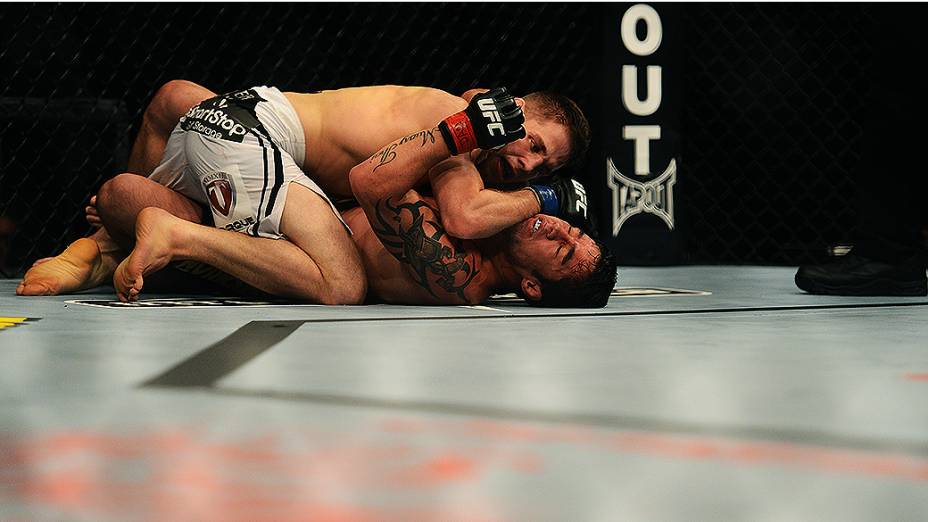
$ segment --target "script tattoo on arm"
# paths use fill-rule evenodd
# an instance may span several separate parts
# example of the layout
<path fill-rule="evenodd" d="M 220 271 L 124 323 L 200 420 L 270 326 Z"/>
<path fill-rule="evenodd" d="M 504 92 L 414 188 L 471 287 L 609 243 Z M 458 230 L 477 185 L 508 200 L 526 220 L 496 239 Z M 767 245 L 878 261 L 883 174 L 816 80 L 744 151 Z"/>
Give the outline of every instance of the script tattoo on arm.
<path fill-rule="evenodd" d="M 436 141 L 434 133 L 438 131 L 437 127 L 420 131 L 402 138 L 394 142 L 372 155 L 369 161 L 373 162 L 378 160 L 378 164 L 372 169 L 375 171 L 379 168 L 394 161 L 398 155 L 396 149 L 400 146 L 406 143 L 421 140 L 420 148 L 430 144 L 434 144 Z"/>
<path fill-rule="evenodd" d="M 423 200 L 394 202 L 389 198 L 377 202 L 375 209 L 376 224 L 372 221 L 372 228 L 388 251 L 401 262 L 406 265 L 416 284 L 428 290 L 431 295 L 441 300 L 453 296 L 466 302 L 465 292 L 477 274 L 477 258 L 472 254 L 455 247 L 440 223 L 436 209 Z"/>

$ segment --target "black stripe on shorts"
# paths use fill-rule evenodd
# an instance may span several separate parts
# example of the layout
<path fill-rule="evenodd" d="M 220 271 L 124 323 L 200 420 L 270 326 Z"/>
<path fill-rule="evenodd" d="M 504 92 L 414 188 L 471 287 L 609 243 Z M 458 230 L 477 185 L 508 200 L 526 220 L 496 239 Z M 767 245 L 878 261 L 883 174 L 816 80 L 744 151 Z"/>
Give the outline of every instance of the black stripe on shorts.
<path fill-rule="evenodd" d="M 267 152 L 268 152 L 263 140 L 259 133 L 253 132 L 262 148 L 263 168 L 264 181 L 261 193 L 261 197 L 256 215 L 256 221 L 251 228 L 250 235 L 257 237 L 260 224 L 261 209 L 264 205 L 264 200 L 269 182 L 269 176 Z"/>
<path fill-rule="evenodd" d="M 270 216 L 273 211 L 280 190 L 284 184 L 283 162 L 280 150 L 272 140 L 268 140 L 270 145 L 274 152 L 275 173 L 275 182 L 270 195 L 269 201 L 264 213 L 264 217 Z"/>

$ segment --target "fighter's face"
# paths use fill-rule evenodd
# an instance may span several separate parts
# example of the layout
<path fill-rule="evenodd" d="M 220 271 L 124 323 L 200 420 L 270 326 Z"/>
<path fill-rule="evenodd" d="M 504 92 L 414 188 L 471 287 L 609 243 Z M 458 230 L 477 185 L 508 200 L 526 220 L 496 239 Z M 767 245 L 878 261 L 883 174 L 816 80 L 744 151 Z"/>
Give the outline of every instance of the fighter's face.
<path fill-rule="evenodd" d="M 527 135 L 523 138 L 510 143 L 497 150 L 480 152 L 476 160 L 477 165 L 485 182 L 489 184 L 507 184 L 523 182 L 547 175 L 561 166 L 567 161 L 570 151 L 568 130 L 564 125 L 548 119 L 540 119 L 527 111 L 524 126 Z"/>
<path fill-rule="evenodd" d="M 509 255 L 517 265 L 549 280 L 559 280 L 566 277 L 575 277 L 591 271 L 601 251 L 592 238 L 560 219 L 552 216 L 538 214 L 517 225 L 512 229 L 510 237 Z"/>

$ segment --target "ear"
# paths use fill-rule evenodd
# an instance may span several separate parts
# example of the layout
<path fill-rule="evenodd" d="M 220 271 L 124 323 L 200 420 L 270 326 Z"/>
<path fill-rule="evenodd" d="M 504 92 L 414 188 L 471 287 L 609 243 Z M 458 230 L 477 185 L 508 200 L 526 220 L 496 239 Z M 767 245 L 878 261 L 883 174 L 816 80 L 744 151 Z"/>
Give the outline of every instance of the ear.
<path fill-rule="evenodd" d="M 517 105 L 520 109 L 525 109 L 525 102 L 524 98 L 519 97 L 515 97 L 514 100 Z"/>
<path fill-rule="evenodd" d="M 542 289 L 539 281 L 530 277 L 523 277 L 521 284 L 521 289 L 526 299 L 534 301 L 540 300 L 542 296 Z"/>

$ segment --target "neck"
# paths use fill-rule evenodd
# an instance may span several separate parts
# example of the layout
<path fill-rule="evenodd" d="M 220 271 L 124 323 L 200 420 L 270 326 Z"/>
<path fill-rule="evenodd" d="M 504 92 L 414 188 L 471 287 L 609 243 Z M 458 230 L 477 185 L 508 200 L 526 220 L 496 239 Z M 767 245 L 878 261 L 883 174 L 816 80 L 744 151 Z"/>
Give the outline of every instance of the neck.
<path fill-rule="evenodd" d="M 475 240 L 474 242 L 483 259 L 481 269 L 486 275 L 486 280 L 495 293 L 502 293 L 515 292 L 519 287 L 522 278 L 517 271 L 509 256 L 506 246 L 507 240 L 498 235 L 485 239 Z"/>

